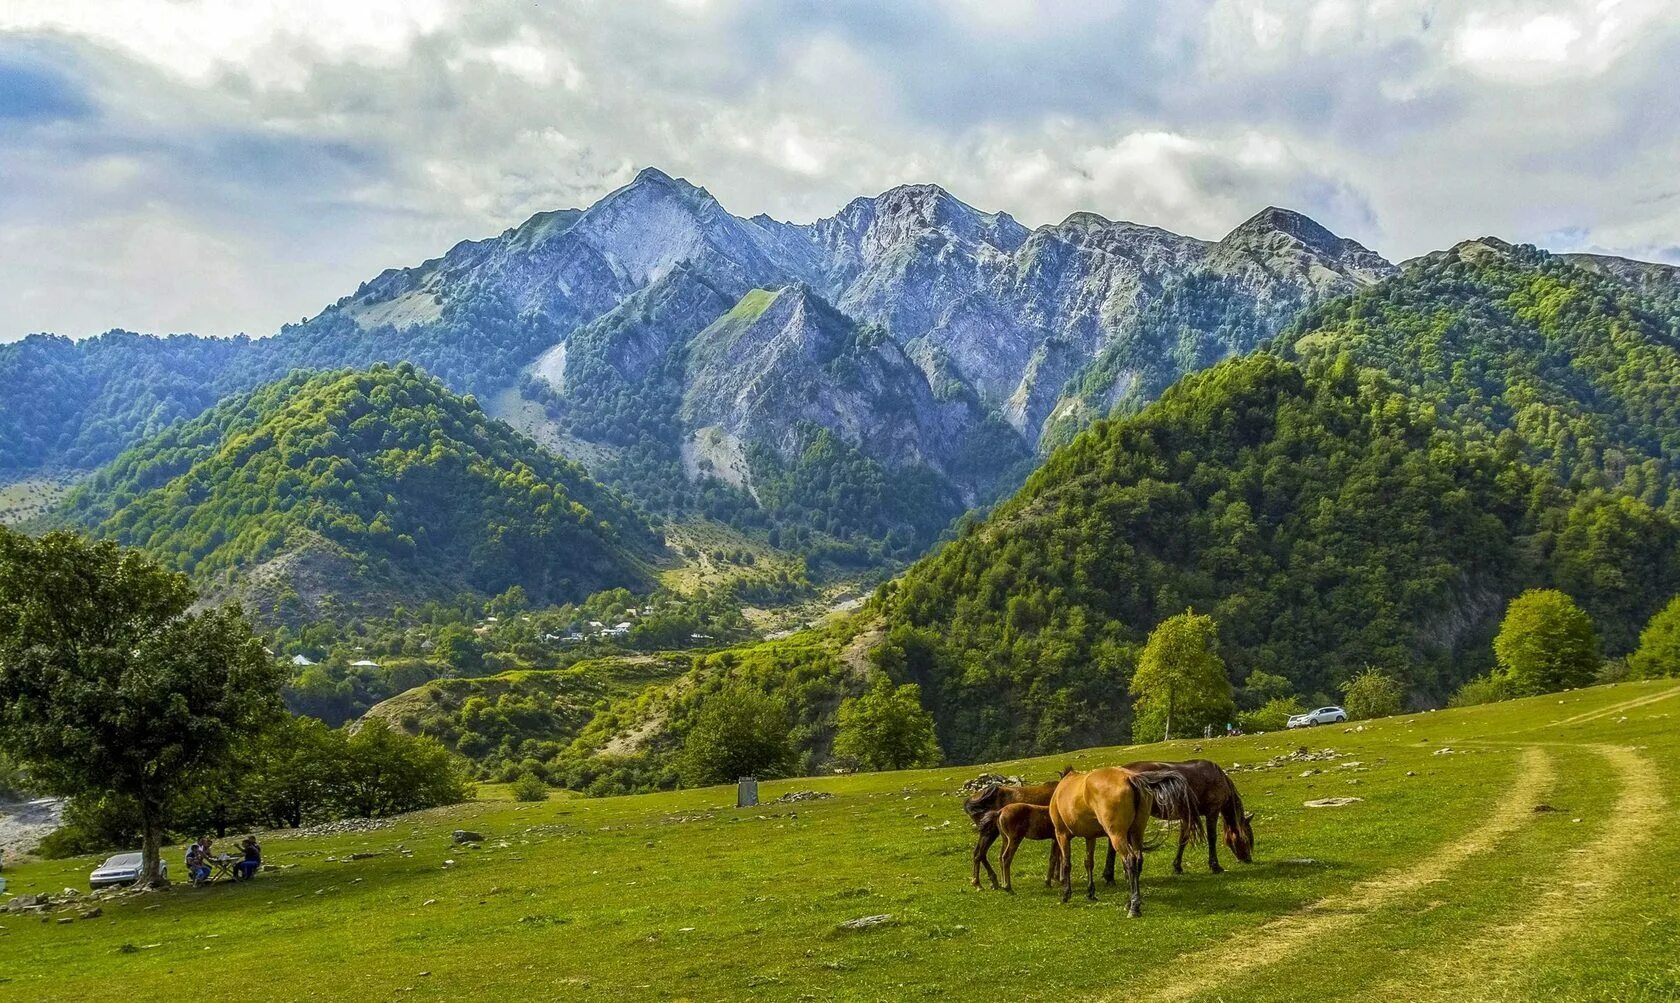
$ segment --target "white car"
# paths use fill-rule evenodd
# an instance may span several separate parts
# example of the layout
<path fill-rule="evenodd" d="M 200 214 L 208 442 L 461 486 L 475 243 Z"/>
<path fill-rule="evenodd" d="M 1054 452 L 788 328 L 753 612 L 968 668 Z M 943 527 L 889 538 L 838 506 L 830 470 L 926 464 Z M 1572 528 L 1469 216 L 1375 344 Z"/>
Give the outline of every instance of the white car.
<path fill-rule="evenodd" d="M 143 861 L 143 854 L 137 851 L 113 855 L 91 873 L 89 879 L 90 888 L 97 889 L 108 886 L 133 884 L 139 879 Z M 160 862 L 162 878 L 168 879 L 167 862 Z"/>
<path fill-rule="evenodd" d="M 1301 714 L 1290 717 L 1287 722 L 1287 727 L 1291 729 L 1326 724 L 1345 722 L 1348 718 L 1344 709 L 1338 706 L 1326 706 Z"/>

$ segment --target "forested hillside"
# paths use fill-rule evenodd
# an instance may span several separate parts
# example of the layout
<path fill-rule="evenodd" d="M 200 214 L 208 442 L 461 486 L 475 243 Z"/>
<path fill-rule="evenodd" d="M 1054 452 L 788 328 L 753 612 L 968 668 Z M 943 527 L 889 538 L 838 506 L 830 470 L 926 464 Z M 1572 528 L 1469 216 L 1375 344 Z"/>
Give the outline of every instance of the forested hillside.
<path fill-rule="evenodd" d="M 1213 615 L 1232 680 L 1273 690 L 1277 676 L 1305 698 L 1321 699 L 1368 664 L 1398 675 L 1411 690 L 1438 698 L 1489 662 L 1488 639 L 1506 600 L 1531 584 L 1558 584 L 1599 619 L 1611 652 L 1625 651 L 1647 616 L 1680 587 L 1680 532 L 1673 520 L 1637 498 L 1563 487 L 1548 471 L 1525 464 L 1518 443 L 1464 437 L 1446 423 L 1428 395 L 1324 351 L 1299 366 L 1267 353 L 1228 362 L 1179 383 L 1137 417 L 1101 423 L 1052 456 L 1018 495 L 885 590 L 880 604 L 891 630 L 879 660 L 896 675 L 922 683 L 948 755 L 960 761 L 1123 740 L 1130 726 L 1127 687 L 1143 638 L 1161 619 L 1189 608 Z"/>
<path fill-rule="evenodd" d="M 1667 269 L 1614 259 L 1587 259 L 1583 268 L 1570 259 L 1488 238 L 1464 243 L 1409 264 L 1401 277 L 1306 311 L 1279 339 L 1286 354 L 1308 357 L 1350 352 L 1358 364 L 1379 367 L 1419 398 L 1439 402 L 1443 417 L 1472 437 L 1514 449 L 1577 489 L 1604 487 L 1680 513 L 1680 290 Z"/>
<path fill-rule="evenodd" d="M 199 418 L 180 423 L 130 449 L 72 493 L 54 519 L 147 550 L 174 567 L 258 596 L 259 613 L 288 620 L 366 605 L 377 607 L 470 591 L 492 595 L 517 584 L 540 604 L 574 600 L 604 588 L 647 585 L 646 563 L 656 550 L 657 538 L 621 498 L 484 413 L 472 399 L 453 396 L 436 380 L 406 364 L 363 371 L 298 374 L 222 403 Z"/>

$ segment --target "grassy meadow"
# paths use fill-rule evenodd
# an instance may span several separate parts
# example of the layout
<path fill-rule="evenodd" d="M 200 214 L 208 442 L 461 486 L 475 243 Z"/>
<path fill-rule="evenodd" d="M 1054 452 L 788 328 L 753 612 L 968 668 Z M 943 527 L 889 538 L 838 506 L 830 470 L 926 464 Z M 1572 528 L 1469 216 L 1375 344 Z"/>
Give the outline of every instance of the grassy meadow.
<path fill-rule="evenodd" d="M 169 890 L 107 901 L 96 919 L 0 915 L 0 1000 L 234 999 L 993 1000 L 1652 1000 L 1680 998 L 1680 834 L 1673 821 L 1680 785 L 1680 685 L 1672 680 L 1588 689 L 1534 699 L 1291 733 L 1080 752 L 995 767 L 1044 779 L 1060 767 L 1204 755 L 1229 768 L 1256 818 L 1257 863 L 1242 867 L 1221 846 L 1225 875 L 1209 874 L 1203 849 L 1188 850 L 1185 875 L 1170 874 L 1170 850 L 1148 854 L 1142 919 L 1126 920 L 1121 886 L 1099 886 L 1097 903 L 1084 901 L 1077 853 L 1075 899 L 1065 906 L 1041 882 L 1047 844 L 1029 844 L 1017 859 L 1015 896 L 968 887 L 971 832 L 955 789 L 980 767 L 765 782 L 762 797 L 815 788 L 833 798 L 735 810 L 732 788 L 522 804 L 491 788 L 477 802 L 400 819 L 388 828 L 345 836 L 266 836 L 268 868 L 255 883 Z M 14 894 L 82 887 L 91 859 L 30 863 L 7 872 Z M 1336 758 L 1265 764 L 1302 748 L 1336 750 Z M 480 849 L 452 845 L 456 827 L 484 834 Z M 855 933 L 840 923 L 881 913 L 890 921 Z M 1344 807 L 1304 808 L 1305 800 L 1360 797 Z"/>

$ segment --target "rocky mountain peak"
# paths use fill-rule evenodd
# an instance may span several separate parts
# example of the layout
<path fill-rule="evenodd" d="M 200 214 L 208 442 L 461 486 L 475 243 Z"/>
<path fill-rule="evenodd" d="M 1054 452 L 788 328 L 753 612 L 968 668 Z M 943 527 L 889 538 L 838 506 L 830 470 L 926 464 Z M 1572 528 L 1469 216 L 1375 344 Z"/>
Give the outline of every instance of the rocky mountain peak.
<path fill-rule="evenodd" d="M 1335 256 L 1340 253 L 1343 240 L 1323 226 L 1302 213 L 1274 206 L 1268 206 L 1235 228 L 1220 241 L 1224 244 L 1251 243 L 1266 240 L 1276 234 L 1282 234 L 1325 256 Z"/>

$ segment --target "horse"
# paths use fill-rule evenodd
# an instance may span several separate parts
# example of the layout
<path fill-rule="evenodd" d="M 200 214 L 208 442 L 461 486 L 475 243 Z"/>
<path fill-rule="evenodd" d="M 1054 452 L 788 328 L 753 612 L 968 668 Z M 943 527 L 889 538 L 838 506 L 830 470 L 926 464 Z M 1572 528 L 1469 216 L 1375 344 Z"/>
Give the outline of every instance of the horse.
<path fill-rule="evenodd" d="M 1054 782 L 1032 785 L 991 785 L 966 800 L 963 809 L 974 821 L 978 834 L 977 843 L 973 852 L 971 885 L 977 889 L 981 887 L 979 876 L 980 868 L 984 866 L 994 888 L 1002 888 L 988 858 L 989 847 L 1001 836 L 996 824 L 995 813 L 1012 804 L 1047 805 L 1056 786 Z M 1051 864 L 1055 865 L 1055 852 L 1053 848 Z M 990 821 L 985 817 L 989 814 L 994 815 Z"/>
<path fill-rule="evenodd" d="M 1182 775 L 1193 791 L 1201 810 L 1201 818 L 1179 817 L 1165 814 L 1163 803 L 1157 802 L 1153 811 L 1154 817 L 1180 822 L 1179 844 L 1173 867 L 1174 873 L 1183 873 L 1183 859 L 1186 845 L 1201 838 L 1204 826 L 1210 870 L 1214 873 L 1223 873 L 1223 868 L 1218 861 L 1215 818 L 1223 818 L 1225 844 L 1242 863 L 1253 863 L 1252 814 L 1245 811 L 1240 795 L 1231 779 L 1218 765 L 1204 758 L 1180 763 L 1143 761 L 1126 764 L 1127 769 L 1138 771 L 1170 770 Z M 1114 883 L 1115 852 L 1111 849 L 1108 854 L 1104 872 L 1105 883 Z"/>
<path fill-rule="evenodd" d="M 1023 840 L 1052 840 L 1045 882 L 1047 887 L 1059 880 L 1066 862 L 1054 842 L 1054 828 L 1047 806 L 1018 802 L 1006 806 L 995 813 L 988 813 L 1003 838 L 1003 846 L 1000 852 L 1000 861 L 1003 872 L 1003 890 L 1012 894 L 1012 861 Z"/>
<path fill-rule="evenodd" d="M 1087 897 L 1097 899 L 1093 861 L 1095 838 L 1106 837 L 1110 848 L 1121 853 L 1129 890 L 1128 917 L 1141 916 L 1140 886 L 1147 821 L 1156 802 L 1162 803 L 1162 810 L 1173 817 L 1188 818 L 1201 814 L 1193 791 L 1183 776 L 1172 770 L 1135 771 L 1124 767 L 1105 767 L 1083 773 L 1065 769 L 1048 805 L 1058 854 L 1068 864 L 1062 868 L 1062 903 L 1071 900 L 1071 839 L 1077 836 L 1086 838 Z"/>

